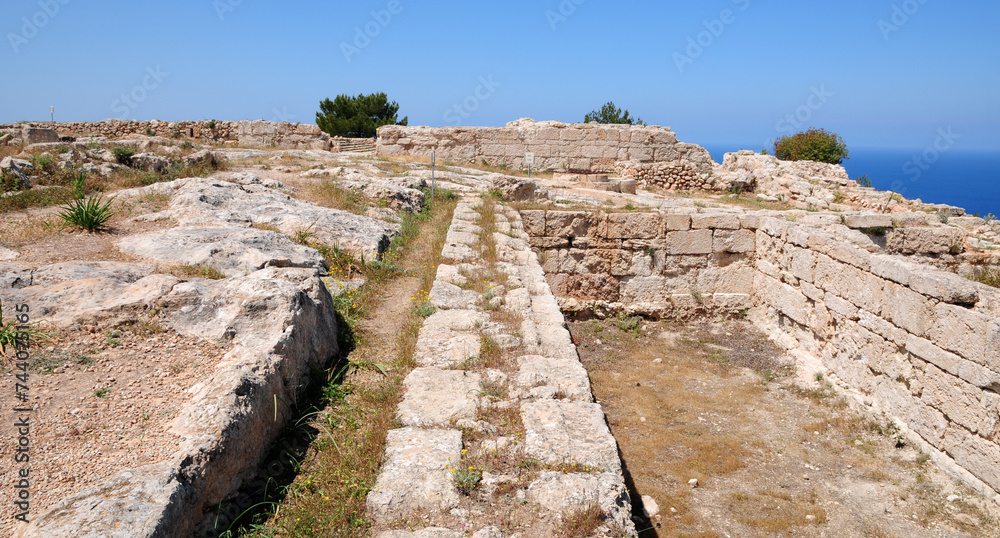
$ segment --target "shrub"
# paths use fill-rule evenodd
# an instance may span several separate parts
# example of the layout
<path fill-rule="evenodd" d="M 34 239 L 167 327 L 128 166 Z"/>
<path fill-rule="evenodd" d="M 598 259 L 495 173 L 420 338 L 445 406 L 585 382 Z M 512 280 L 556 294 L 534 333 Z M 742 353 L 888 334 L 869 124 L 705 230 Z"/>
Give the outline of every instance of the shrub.
<path fill-rule="evenodd" d="M 110 208 L 114 198 L 104 201 L 100 196 L 93 196 L 85 200 L 81 197 L 76 198 L 64 207 L 60 217 L 69 225 L 78 227 L 89 232 L 94 232 L 103 229 L 105 225 L 115 214 Z"/>
<path fill-rule="evenodd" d="M 628 110 L 623 111 L 619 108 L 615 106 L 613 102 L 609 101 L 599 110 L 595 110 L 585 115 L 584 123 L 589 123 L 593 122 L 603 124 L 647 125 L 640 118 L 631 118 Z"/>
<path fill-rule="evenodd" d="M 112 153 L 119 164 L 126 166 L 131 166 L 132 158 L 135 154 L 135 150 L 131 148 L 118 146 L 112 149 Z"/>
<path fill-rule="evenodd" d="M 332 102 L 329 98 L 320 102 L 321 111 L 316 114 L 317 125 L 325 132 L 333 136 L 364 138 L 374 137 L 378 128 L 384 125 L 408 125 L 408 117 L 398 120 L 398 113 L 399 105 L 395 102 L 389 102 L 385 93 L 376 93 L 368 95 L 362 94 L 355 97 L 347 95 L 338 95 Z"/>
<path fill-rule="evenodd" d="M 834 164 L 841 164 L 843 160 L 848 159 L 848 149 L 840 135 L 821 129 L 812 128 L 807 131 L 777 139 L 774 143 L 774 153 L 777 158 L 783 160 L 795 161 L 806 160 Z"/>
<path fill-rule="evenodd" d="M 855 180 L 860 187 L 864 187 L 871 188 L 872 184 L 871 180 L 869 179 L 867 175 L 863 175 L 855 179 Z"/>

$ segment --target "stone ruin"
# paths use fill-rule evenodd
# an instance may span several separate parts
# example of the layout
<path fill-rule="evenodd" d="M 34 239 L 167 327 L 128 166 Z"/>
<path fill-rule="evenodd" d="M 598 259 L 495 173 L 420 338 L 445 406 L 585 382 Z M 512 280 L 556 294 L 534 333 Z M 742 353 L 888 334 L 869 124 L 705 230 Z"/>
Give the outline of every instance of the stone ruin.
<path fill-rule="evenodd" d="M 460 288 L 458 265 L 475 264 L 473 194 L 499 189 L 508 200 L 533 200 L 533 206 L 500 208 L 499 255 L 514 284 L 497 300 L 522 314 L 520 373 L 511 381 L 528 435 L 524 448 L 538 460 L 594 466 L 602 473 L 546 473 L 527 489 L 526 500 L 572 508 L 583 491 L 600 490 L 599 504 L 630 534 L 630 505 L 616 449 L 565 326 L 564 313 L 606 316 L 618 313 L 680 319 L 713 316 L 747 316 L 796 357 L 799 368 L 824 373 L 861 411 L 893 421 L 933 461 L 982 493 L 1000 500 L 1000 290 L 964 278 L 985 260 L 993 260 L 1000 226 L 955 208 L 908 200 L 858 185 L 838 166 L 785 162 L 748 151 L 727 154 L 723 164 L 714 163 L 702 147 L 679 143 L 669 128 L 516 122 L 505 128 L 382 127 L 378 155 L 427 157 L 433 148 L 442 160 L 519 168 L 525 150 L 534 152 L 543 168 L 564 168 L 570 176 L 535 182 L 494 173 L 439 172 L 438 178 L 467 193 L 456 213 L 444 253 L 453 263 L 440 266 L 430 299 L 439 310 L 427 320 L 416 345 L 418 368 L 410 374 L 398 413 L 402 427 L 391 432 L 381 476 L 367 503 L 376 520 L 387 521 L 415 510 L 448 510 L 456 504 L 446 462 L 458 460 L 462 444 L 456 421 L 470 420 L 472 380 L 445 368 L 474 352 L 473 324 L 483 314 L 474 297 Z M 195 387 L 175 429 L 184 439 L 172 459 L 119 473 L 103 487 L 64 499 L 24 532 L 24 536 L 98 535 L 113 524 L 131 536 L 187 535 L 200 525 L 203 510 L 224 500 L 248 478 L 289 413 L 270 420 L 274 394 L 294 402 L 312 367 L 337 352 L 332 306 L 318 257 L 276 232 L 249 228 L 257 223 L 289 233 L 311 222 L 329 238 L 355 237 L 350 247 L 360 253 L 379 253 L 399 228 L 385 222 L 296 203 L 280 183 L 244 173 L 221 179 L 185 179 L 135 190 L 120 196 L 170 195 L 170 207 L 149 219 L 171 219 L 179 226 L 152 236 L 124 239 L 118 248 L 153 261 L 218 262 L 230 278 L 215 282 L 192 282 L 156 273 L 154 266 L 105 263 L 16 268 L 16 259 L 2 267 L 0 286 L 41 306 L 56 322 L 71 325 L 133 315 L 160 304 L 174 331 L 233 342 L 218 372 Z M 754 192 L 758 201 L 785 202 L 787 210 L 754 209 L 650 195 L 658 191 Z M 414 168 L 414 176 L 386 179 L 345 172 L 358 187 L 399 193 L 427 177 Z M 48 134 L 18 127 L 18 136 L 42 144 L 59 144 Z M 630 209 L 610 208 L 599 201 L 611 191 L 635 205 Z M 317 168 L 301 176 L 323 178 L 346 171 Z M 461 532 L 438 529 L 436 536 L 461 536 Z M 475 536 L 498 536 L 489 527 Z M 400 530 L 385 536 L 414 536 Z M 577 204 L 570 210 L 552 201 Z M 189 251 L 177 246 L 208 245 Z"/>

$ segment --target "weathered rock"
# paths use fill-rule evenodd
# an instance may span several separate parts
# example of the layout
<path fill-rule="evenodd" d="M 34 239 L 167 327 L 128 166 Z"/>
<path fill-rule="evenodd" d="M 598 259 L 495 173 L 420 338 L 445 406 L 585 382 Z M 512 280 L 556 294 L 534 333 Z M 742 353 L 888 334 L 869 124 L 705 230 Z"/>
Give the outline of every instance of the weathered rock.
<path fill-rule="evenodd" d="M 178 185 L 168 210 L 152 215 L 146 215 L 146 219 L 172 218 L 182 225 L 230 225 L 247 226 L 261 224 L 275 226 L 288 236 L 303 232 L 309 234 L 313 241 L 341 248 L 370 260 L 387 249 L 392 237 L 398 235 L 398 226 L 339 210 L 319 207 L 293 198 L 286 194 L 256 185 L 241 185 L 208 179 L 191 178 Z"/>
<path fill-rule="evenodd" d="M 473 418 L 477 412 L 480 375 L 460 370 L 442 370 L 438 368 L 416 368 L 404 379 L 404 397 L 397 409 L 397 415 L 404 426 L 427 427 L 443 427 L 456 420 Z"/>
<path fill-rule="evenodd" d="M 583 510 L 595 505 L 608 515 L 618 528 L 628 535 L 635 536 L 635 529 L 631 519 L 631 501 L 621 477 L 614 473 L 587 474 L 550 472 L 545 472 L 528 487 L 526 498 L 546 510 L 560 514 L 568 514 L 574 511 Z"/>
<path fill-rule="evenodd" d="M 461 430 L 402 428 L 388 432 L 383 468 L 374 488 L 367 497 L 367 507 L 377 520 L 384 521 L 401 518 L 417 512 L 435 512 L 449 509 L 459 505 L 460 499 L 449 469 L 461 460 L 462 440 Z"/>
<path fill-rule="evenodd" d="M 202 150 L 181 158 L 185 165 L 189 166 L 202 165 L 217 165 L 217 159 L 215 154 L 208 150 Z"/>
<path fill-rule="evenodd" d="M 131 167 L 148 172 L 161 172 L 167 169 L 170 163 L 167 159 L 157 155 L 149 153 L 141 153 L 131 156 Z"/>
<path fill-rule="evenodd" d="M 103 485 L 70 497 L 36 518 L 24 533 L 25 537 L 76 536 L 190 536 L 205 509 L 224 500 L 249 479 L 272 441 L 280 432 L 314 371 L 321 371 L 337 352 L 335 310 L 315 270 L 272 268 L 241 277 L 219 281 L 200 281 L 181 291 L 176 278 L 153 275 L 139 280 L 170 278 L 175 285 L 161 288 L 162 295 L 172 296 L 161 301 L 147 295 L 148 307 L 159 304 L 169 323 L 186 335 L 233 337 L 233 346 L 211 376 L 190 389 L 191 398 L 170 428 L 182 442 L 168 461 L 119 473 Z M 57 289 L 87 281 L 73 280 L 73 276 L 90 276 L 92 287 L 118 283 L 119 287 L 142 273 L 123 264 L 78 264 L 45 267 L 34 286 Z M 273 408 L 274 397 L 289 403 L 289 407 Z M 93 281 L 96 274 L 103 276 L 106 282 Z"/>
<path fill-rule="evenodd" d="M 425 195 L 422 191 L 402 185 L 397 181 L 387 179 L 367 178 L 362 181 L 343 181 L 338 184 L 344 188 L 350 189 L 360 193 L 364 197 L 386 203 L 394 210 L 418 213 L 422 210 L 425 202 Z"/>
<path fill-rule="evenodd" d="M 526 432 L 525 441 L 525 453 L 544 463 L 556 465 L 565 464 L 579 464 L 614 473 L 621 473 L 621 463 L 618 457 L 617 445 L 608 428 L 600 405 L 586 402 L 567 402 L 552 400 L 521 403 L 521 413 Z"/>
<path fill-rule="evenodd" d="M 16 259 L 19 255 L 19 253 L 15 251 L 1 247 L 0 248 L 0 261 L 8 261 Z"/>
<path fill-rule="evenodd" d="M 550 387 L 559 398 L 565 398 L 577 401 L 590 402 L 594 400 L 591 394 L 589 379 L 586 370 L 578 360 L 572 359 L 553 359 L 540 356 L 524 356 L 517 358 L 520 369 L 516 378 L 516 384 L 525 388 L 533 388 L 541 386 Z"/>
<path fill-rule="evenodd" d="M 60 140 L 58 133 L 52 129 L 31 127 L 24 127 L 21 131 L 21 137 L 25 144 L 48 143 L 58 143 Z"/>
<path fill-rule="evenodd" d="M 442 309 L 456 309 L 469 310 L 474 309 L 481 296 L 473 290 L 464 290 L 452 284 L 438 280 L 434 282 L 430 295 L 431 303 L 435 307 Z"/>
<path fill-rule="evenodd" d="M 504 200 L 509 202 L 530 200 L 536 196 L 537 185 L 534 181 L 526 179 L 496 174 L 489 177 L 493 188 L 492 189 L 503 194 Z"/>
<path fill-rule="evenodd" d="M 304 267 L 323 268 L 323 257 L 314 249 L 293 243 L 287 236 L 266 230 L 228 227 L 181 227 L 159 232 L 129 236 L 118 243 L 118 248 L 123 252 L 140 256 L 161 262 L 214 268 L 227 276 L 244 275 L 268 267 Z"/>

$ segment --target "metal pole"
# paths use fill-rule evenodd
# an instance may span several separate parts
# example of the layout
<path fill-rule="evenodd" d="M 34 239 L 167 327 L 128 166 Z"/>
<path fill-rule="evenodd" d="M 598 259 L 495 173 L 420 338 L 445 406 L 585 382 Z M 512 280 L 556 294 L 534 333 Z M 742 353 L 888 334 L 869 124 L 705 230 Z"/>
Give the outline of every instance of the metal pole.
<path fill-rule="evenodd" d="M 434 198 L 436 180 L 435 182 L 435 151 L 436 150 L 432 149 L 432 161 L 431 165 L 432 179 L 432 188 L 431 197 L 432 203 Z"/>
<path fill-rule="evenodd" d="M 54 106 L 50 106 L 50 110 L 51 120 L 54 124 Z"/>

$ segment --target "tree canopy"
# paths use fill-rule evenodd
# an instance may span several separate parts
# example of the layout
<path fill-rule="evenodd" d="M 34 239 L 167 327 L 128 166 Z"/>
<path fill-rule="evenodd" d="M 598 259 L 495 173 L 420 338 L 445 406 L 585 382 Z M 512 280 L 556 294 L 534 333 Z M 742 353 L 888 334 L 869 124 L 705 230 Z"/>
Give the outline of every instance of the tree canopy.
<path fill-rule="evenodd" d="M 640 118 L 631 118 L 628 110 L 623 111 L 615 106 L 613 102 L 611 101 L 602 106 L 600 110 L 595 110 L 585 115 L 584 123 L 594 122 L 604 124 L 611 124 L 646 125 Z"/>
<path fill-rule="evenodd" d="M 370 138 L 376 136 L 377 129 L 384 125 L 408 125 L 408 117 L 404 117 L 401 121 L 397 119 L 399 106 L 395 101 L 389 102 L 385 92 L 366 95 L 361 93 L 356 97 L 345 95 L 339 95 L 332 101 L 328 98 L 320 102 L 321 111 L 316 114 L 317 125 L 325 132 L 333 136 L 337 136 L 357 138 Z"/>
<path fill-rule="evenodd" d="M 849 151 L 843 139 L 838 134 L 821 129 L 813 128 L 806 131 L 791 135 L 778 138 L 774 143 L 774 154 L 778 159 L 794 161 L 805 160 L 833 164 L 841 164 L 843 160 L 848 159 Z"/>

